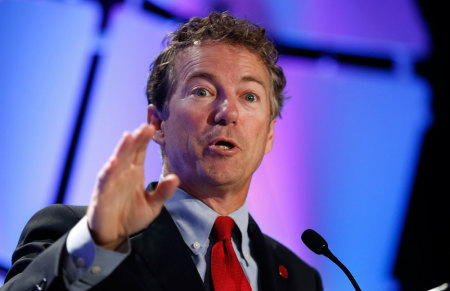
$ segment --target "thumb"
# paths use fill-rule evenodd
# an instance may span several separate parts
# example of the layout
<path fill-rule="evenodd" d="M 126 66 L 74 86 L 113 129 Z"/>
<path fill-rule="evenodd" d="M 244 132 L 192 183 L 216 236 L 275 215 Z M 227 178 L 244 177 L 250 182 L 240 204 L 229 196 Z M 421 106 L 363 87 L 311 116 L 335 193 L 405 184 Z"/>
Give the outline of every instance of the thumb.
<path fill-rule="evenodd" d="M 179 178 L 174 174 L 169 174 L 161 181 L 158 184 L 156 188 L 151 194 L 147 196 L 148 198 L 148 202 L 159 208 L 162 207 L 165 202 L 171 197 L 172 197 L 177 187 L 179 186 L 180 182 Z"/>

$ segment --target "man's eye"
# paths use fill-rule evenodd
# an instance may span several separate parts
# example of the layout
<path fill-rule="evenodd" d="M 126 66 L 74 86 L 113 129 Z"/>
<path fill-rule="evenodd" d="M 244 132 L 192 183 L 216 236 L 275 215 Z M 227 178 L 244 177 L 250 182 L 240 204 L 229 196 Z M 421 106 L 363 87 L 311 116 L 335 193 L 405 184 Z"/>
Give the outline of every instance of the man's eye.
<path fill-rule="evenodd" d="M 195 95 L 202 97 L 208 96 L 209 92 L 205 89 L 196 89 L 194 92 Z"/>
<path fill-rule="evenodd" d="M 248 93 L 244 95 L 244 99 L 247 101 L 252 102 L 256 101 L 257 97 L 253 94 L 252 93 Z"/>

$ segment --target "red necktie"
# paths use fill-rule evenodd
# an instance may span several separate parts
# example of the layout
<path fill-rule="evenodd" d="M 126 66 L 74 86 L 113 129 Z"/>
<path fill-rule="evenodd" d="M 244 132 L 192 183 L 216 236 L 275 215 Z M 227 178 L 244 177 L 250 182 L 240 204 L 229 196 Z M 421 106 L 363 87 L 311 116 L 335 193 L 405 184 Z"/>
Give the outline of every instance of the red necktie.
<path fill-rule="evenodd" d="M 213 227 L 213 235 L 215 243 L 212 248 L 211 259 L 211 269 L 213 285 L 215 291 L 251 291 L 250 285 L 234 252 L 231 240 L 231 233 L 234 226 L 234 222 L 230 217 L 224 216 L 219 216 L 216 220 Z"/>

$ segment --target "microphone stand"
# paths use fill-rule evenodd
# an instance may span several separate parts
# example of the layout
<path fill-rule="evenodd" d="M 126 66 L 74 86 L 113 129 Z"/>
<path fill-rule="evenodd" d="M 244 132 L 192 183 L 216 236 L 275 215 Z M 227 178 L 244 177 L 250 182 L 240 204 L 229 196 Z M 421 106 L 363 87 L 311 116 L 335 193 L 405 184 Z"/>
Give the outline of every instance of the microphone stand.
<path fill-rule="evenodd" d="M 315 231 L 311 229 L 306 229 L 308 230 L 304 231 L 301 237 L 305 245 L 311 250 L 317 254 L 326 256 L 328 258 L 338 266 L 346 275 L 351 282 L 356 291 L 362 291 L 354 278 L 350 272 L 332 253 L 328 248 L 328 244 L 322 236 Z"/>
<path fill-rule="evenodd" d="M 333 262 L 339 267 L 341 268 L 341 269 L 346 275 L 351 282 L 356 291 L 361 291 L 360 287 L 359 286 L 354 278 L 350 272 L 346 267 L 346 266 L 339 261 L 332 253 L 328 248 L 325 250 L 323 250 L 323 255 L 330 259 Z"/>

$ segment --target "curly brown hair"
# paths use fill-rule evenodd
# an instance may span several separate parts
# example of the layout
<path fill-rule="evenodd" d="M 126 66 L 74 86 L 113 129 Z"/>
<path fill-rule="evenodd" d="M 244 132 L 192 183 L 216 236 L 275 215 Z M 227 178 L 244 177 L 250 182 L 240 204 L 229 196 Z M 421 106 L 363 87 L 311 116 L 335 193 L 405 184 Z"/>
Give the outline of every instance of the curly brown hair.
<path fill-rule="evenodd" d="M 279 116 L 285 99 L 283 90 L 286 84 L 286 80 L 282 68 L 276 64 L 278 60 L 278 53 L 273 44 L 266 36 L 265 29 L 251 23 L 246 20 L 237 18 L 225 12 L 223 13 L 212 12 L 209 16 L 202 18 L 196 17 L 192 18 L 175 32 L 169 34 L 166 38 L 167 42 L 167 46 L 157 57 L 152 64 L 150 68 L 151 72 L 148 79 L 146 92 L 147 96 L 148 104 L 154 104 L 158 110 L 162 113 L 164 118 L 168 117 L 168 107 L 171 90 L 174 84 L 175 79 L 174 72 L 174 64 L 175 58 L 179 52 L 195 43 L 203 41 L 210 41 L 242 46 L 259 56 L 267 68 L 271 78 L 271 120 Z"/>

